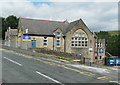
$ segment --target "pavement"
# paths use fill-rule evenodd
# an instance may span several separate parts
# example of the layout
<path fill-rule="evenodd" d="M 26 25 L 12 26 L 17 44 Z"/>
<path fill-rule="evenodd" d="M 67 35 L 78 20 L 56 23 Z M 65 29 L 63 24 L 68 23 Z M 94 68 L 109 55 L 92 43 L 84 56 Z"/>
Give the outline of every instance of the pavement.
<path fill-rule="evenodd" d="M 98 83 L 103 85 L 104 82 L 105 84 L 110 85 L 112 84 L 115 85 L 120 84 L 118 77 L 118 73 L 119 73 L 118 69 L 115 67 L 110 68 L 106 67 L 89 66 L 77 64 L 73 64 L 62 62 L 52 59 L 48 57 L 36 57 L 24 54 L 18 53 L 14 51 L 9 50 L 0 48 L 0 54 L 2 51 L 2 80 L 0 80 L 5 82 L 3 83 L 50 83 L 51 85 L 55 83 L 59 84 L 60 85 L 66 85 L 72 83 L 93 83 Z"/>

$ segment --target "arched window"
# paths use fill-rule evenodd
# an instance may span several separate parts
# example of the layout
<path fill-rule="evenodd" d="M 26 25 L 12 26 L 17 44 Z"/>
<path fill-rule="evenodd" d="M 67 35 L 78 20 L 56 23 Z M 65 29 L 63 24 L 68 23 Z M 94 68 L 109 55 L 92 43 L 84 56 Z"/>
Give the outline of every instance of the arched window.
<path fill-rule="evenodd" d="M 74 33 L 71 40 L 71 46 L 74 47 L 87 47 L 88 45 L 88 41 L 87 34 L 82 30 L 80 29 L 75 32 Z"/>

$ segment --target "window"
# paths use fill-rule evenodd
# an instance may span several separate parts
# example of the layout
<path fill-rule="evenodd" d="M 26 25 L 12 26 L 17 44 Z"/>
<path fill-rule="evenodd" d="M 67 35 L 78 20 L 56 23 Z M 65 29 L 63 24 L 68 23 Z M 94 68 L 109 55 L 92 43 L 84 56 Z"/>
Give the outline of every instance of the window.
<path fill-rule="evenodd" d="M 84 33 L 81 33 L 81 37 L 84 37 Z"/>
<path fill-rule="evenodd" d="M 96 55 L 95 59 L 98 59 Z"/>
<path fill-rule="evenodd" d="M 85 41 L 85 46 L 87 46 L 87 41 Z"/>
<path fill-rule="evenodd" d="M 102 59 L 102 56 L 100 56 L 100 59 Z"/>
<path fill-rule="evenodd" d="M 47 46 L 47 41 L 48 43 L 47 37 L 44 37 L 43 44 L 45 46 Z"/>
<path fill-rule="evenodd" d="M 79 32 L 75 34 L 75 37 L 85 37 L 85 34 L 83 33 L 79 33 Z"/>
<path fill-rule="evenodd" d="M 80 37 L 72 37 L 71 42 L 71 46 L 74 47 L 87 47 L 88 45 L 88 39 L 83 37 L 82 38 Z"/>
<path fill-rule="evenodd" d="M 102 43 L 100 42 L 97 43 L 96 41 L 96 48 L 99 47 L 99 48 L 102 47 Z"/>
<path fill-rule="evenodd" d="M 59 32 L 57 32 L 56 35 L 59 36 L 62 34 Z"/>
<path fill-rule="evenodd" d="M 60 37 L 57 37 L 57 40 L 60 40 Z"/>
<path fill-rule="evenodd" d="M 61 43 L 60 38 L 61 37 L 57 37 L 56 40 L 56 46 L 59 47 L 60 47 L 60 41 Z"/>

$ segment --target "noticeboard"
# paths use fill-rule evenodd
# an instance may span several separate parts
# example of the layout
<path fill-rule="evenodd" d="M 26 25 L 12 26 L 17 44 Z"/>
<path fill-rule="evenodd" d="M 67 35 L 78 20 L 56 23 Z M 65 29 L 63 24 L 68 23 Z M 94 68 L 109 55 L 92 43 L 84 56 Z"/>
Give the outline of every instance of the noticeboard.
<path fill-rule="evenodd" d="M 31 37 L 29 36 L 23 36 L 22 39 L 24 41 L 31 41 Z"/>
<path fill-rule="evenodd" d="M 120 58 L 108 58 L 107 61 L 107 65 L 120 65 Z"/>

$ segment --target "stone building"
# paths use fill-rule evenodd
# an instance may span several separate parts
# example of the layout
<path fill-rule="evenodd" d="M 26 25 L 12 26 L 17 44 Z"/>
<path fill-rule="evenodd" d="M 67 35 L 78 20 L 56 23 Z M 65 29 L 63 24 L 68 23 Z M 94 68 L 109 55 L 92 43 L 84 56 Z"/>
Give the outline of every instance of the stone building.
<path fill-rule="evenodd" d="M 70 53 L 75 53 L 86 58 L 90 58 L 90 61 L 93 62 L 96 60 L 94 59 L 101 59 L 105 57 L 105 40 L 103 39 L 98 39 L 96 35 L 92 32 L 90 30 L 85 24 L 82 19 L 77 20 L 70 23 L 67 20 L 62 22 L 60 21 L 42 20 L 31 19 L 25 18 L 19 18 L 18 33 L 18 47 L 26 49 L 29 48 L 44 48 L 46 49 L 53 50 Z"/>
<path fill-rule="evenodd" d="M 9 27 L 5 33 L 5 44 L 6 46 L 17 47 L 17 29 L 12 29 Z"/>

